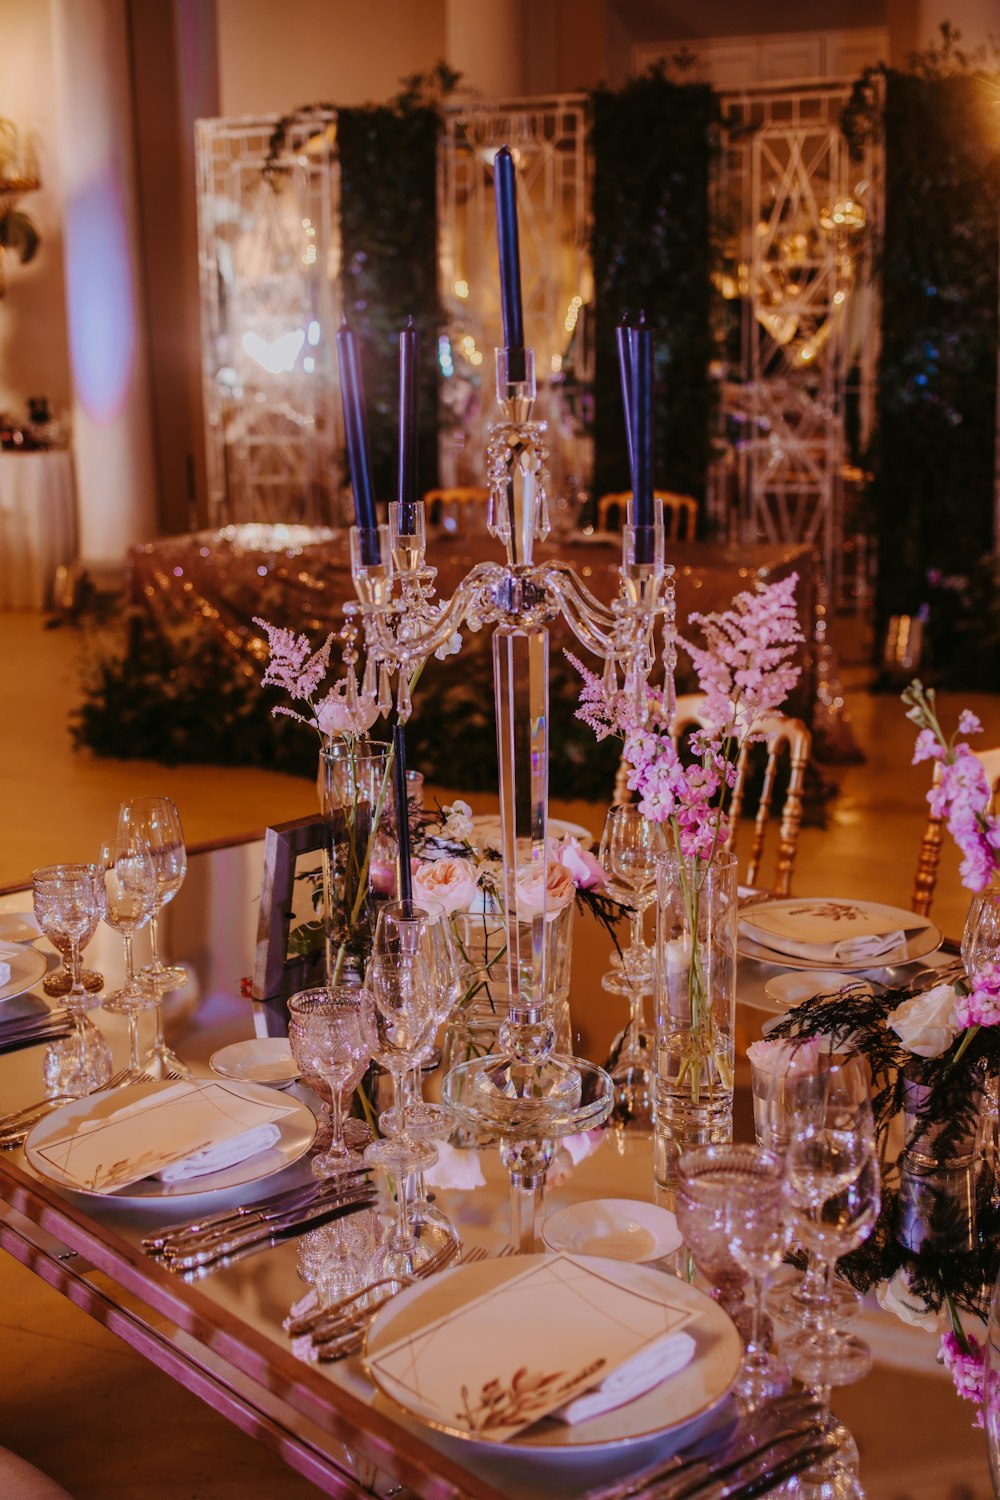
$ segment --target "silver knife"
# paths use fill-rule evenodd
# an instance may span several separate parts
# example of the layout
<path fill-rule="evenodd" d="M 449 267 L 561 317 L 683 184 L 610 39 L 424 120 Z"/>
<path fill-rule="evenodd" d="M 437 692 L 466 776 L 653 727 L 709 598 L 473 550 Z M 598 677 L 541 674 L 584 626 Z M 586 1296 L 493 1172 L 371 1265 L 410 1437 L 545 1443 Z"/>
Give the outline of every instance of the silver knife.
<path fill-rule="evenodd" d="M 262 1218 L 266 1213 L 304 1207 L 314 1200 L 339 1194 L 347 1187 L 360 1183 L 367 1175 L 369 1168 L 360 1168 L 354 1171 L 342 1173 L 335 1179 L 309 1183 L 285 1190 L 270 1197 L 208 1215 L 198 1220 L 164 1228 L 143 1238 L 141 1247 L 151 1254 L 163 1253 L 168 1245 L 178 1246 L 189 1237 L 200 1237 L 203 1233 L 216 1229 L 234 1229 Z"/>
<path fill-rule="evenodd" d="M 268 1243 L 277 1238 L 371 1206 L 377 1201 L 376 1189 L 369 1187 L 359 1187 L 351 1193 L 337 1198 L 326 1198 L 305 1209 L 255 1220 L 249 1224 L 235 1229 L 231 1234 L 216 1236 L 200 1248 L 175 1251 L 169 1246 L 165 1253 L 167 1263 L 171 1269 L 182 1271 L 193 1270 L 255 1245 Z"/>

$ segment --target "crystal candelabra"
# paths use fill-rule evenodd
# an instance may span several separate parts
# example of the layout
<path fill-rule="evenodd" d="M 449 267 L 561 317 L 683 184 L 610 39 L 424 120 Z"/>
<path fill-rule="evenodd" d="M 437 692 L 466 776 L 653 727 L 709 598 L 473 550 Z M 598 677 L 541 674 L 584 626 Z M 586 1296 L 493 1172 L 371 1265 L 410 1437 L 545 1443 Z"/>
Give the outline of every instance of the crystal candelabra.
<path fill-rule="evenodd" d="M 490 427 L 487 454 L 489 487 L 488 531 L 505 547 L 506 561 L 475 564 L 448 600 L 435 600 L 435 570 L 427 565 L 423 502 L 389 505 L 389 525 L 351 532 L 352 573 L 358 600 L 346 609 L 363 623 L 367 658 L 363 688 L 385 712 L 392 705 L 393 679 L 400 722 L 410 716 L 410 683 L 430 654 L 446 655 L 460 647 L 459 630 L 492 626 L 510 1012 L 499 1033 L 499 1052 L 458 1064 L 446 1078 L 443 1098 L 464 1122 L 502 1139 L 502 1155 L 514 1186 L 515 1236 L 525 1245 L 531 1240 L 536 1200 L 556 1138 L 603 1123 L 613 1106 L 613 1086 L 606 1072 L 581 1059 L 555 1053 L 555 1032 L 546 1008 L 546 912 L 549 696 L 549 622 L 561 615 L 582 646 L 605 661 L 605 688 L 634 700 L 637 721 L 645 719 L 648 680 L 655 661 L 655 628 L 662 618 L 667 684 L 672 684 L 674 663 L 672 567 L 665 566 L 662 511 L 649 526 L 624 525 L 620 593 L 609 607 L 596 599 L 566 563 L 534 561 L 534 547 L 549 531 L 544 484 L 544 424 L 531 421 L 535 391 L 533 351 L 524 350 L 524 379 L 509 379 L 505 350 L 497 350 L 497 391 L 501 419 Z"/>

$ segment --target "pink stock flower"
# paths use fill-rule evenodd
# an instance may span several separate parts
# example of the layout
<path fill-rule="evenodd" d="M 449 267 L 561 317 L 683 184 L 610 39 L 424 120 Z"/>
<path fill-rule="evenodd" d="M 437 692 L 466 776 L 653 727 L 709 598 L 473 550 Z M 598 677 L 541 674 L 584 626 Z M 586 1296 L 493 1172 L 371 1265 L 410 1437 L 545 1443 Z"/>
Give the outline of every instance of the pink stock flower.
<path fill-rule="evenodd" d="M 961 1339 L 956 1332 L 950 1331 L 942 1334 L 938 1357 L 952 1377 L 957 1393 L 961 1398 L 975 1402 L 979 1408 L 974 1426 L 984 1426 L 983 1410 L 985 1373 L 984 1349 L 973 1335 L 964 1334 Z"/>
<path fill-rule="evenodd" d="M 990 962 L 972 976 L 972 987 L 969 994 L 956 997 L 954 1012 L 956 1021 L 960 1027 L 981 1026 L 991 1027 L 1000 1024 L 1000 965 Z"/>
<path fill-rule="evenodd" d="M 1000 818 L 989 813 L 992 790 L 983 765 L 965 742 L 955 740 L 958 733 L 980 733 L 982 726 L 977 716 L 967 709 L 960 712 L 957 729 L 950 739 L 946 738 L 936 713 L 934 692 L 915 680 L 902 695 L 909 717 L 919 728 L 913 756 L 914 764 L 929 759 L 937 761 L 940 769 L 926 797 L 933 815 L 944 820 L 963 857 L 959 876 L 967 889 L 982 891 L 991 881 L 1000 863 Z"/>

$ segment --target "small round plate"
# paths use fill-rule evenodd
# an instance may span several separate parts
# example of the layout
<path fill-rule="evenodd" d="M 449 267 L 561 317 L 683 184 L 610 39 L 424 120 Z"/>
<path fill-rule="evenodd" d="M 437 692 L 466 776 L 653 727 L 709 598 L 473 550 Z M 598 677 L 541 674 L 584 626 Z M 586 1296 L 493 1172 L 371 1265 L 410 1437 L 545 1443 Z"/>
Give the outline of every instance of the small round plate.
<path fill-rule="evenodd" d="M 817 996 L 835 993 L 847 985 L 864 982 L 862 976 L 841 971 L 819 970 L 790 971 L 772 977 L 764 984 L 764 993 L 774 1004 L 785 1011 Z"/>
<path fill-rule="evenodd" d="M 16 943 L 0 942 L 0 962 L 10 967 L 9 977 L 0 987 L 0 1001 L 15 997 L 30 989 L 42 979 L 47 971 L 48 961 L 44 954 L 31 947 L 26 947 Z"/>
<path fill-rule="evenodd" d="M 287 1038 L 270 1037 L 252 1039 L 231 1044 L 218 1050 L 211 1056 L 209 1064 L 212 1071 L 224 1077 L 242 1082 L 250 1082 L 280 1088 L 286 1087 L 299 1078 L 300 1074 Z"/>
<path fill-rule="evenodd" d="M 42 936 L 41 930 L 32 912 L 11 910 L 0 913 L 0 942 L 4 943 L 31 944 Z"/>
<path fill-rule="evenodd" d="M 682 1240 L 674 1214 L 656 1205 L 639 1200 L 619 1199 L 599 1199 L 572 1204 L 549 1215 L 542 1228 L 542 1239 L 549 1250 L 636 1263 L 658 1260 L 680 1248 Z"/>
<path fill-rule="evenodd" d="M 480 850 L 490 848 L 500 850 L 502 846 L 501 822 L 499 816 L 494 814 L 483 814 L 472 817 L 473 831 L 471 842 Z M 592 832 L 582 825 L 550 816 L 547 821 L 547 833 L 550 838 L 557 839 L 573 838 L 589 849 L 595 841 Z"/>

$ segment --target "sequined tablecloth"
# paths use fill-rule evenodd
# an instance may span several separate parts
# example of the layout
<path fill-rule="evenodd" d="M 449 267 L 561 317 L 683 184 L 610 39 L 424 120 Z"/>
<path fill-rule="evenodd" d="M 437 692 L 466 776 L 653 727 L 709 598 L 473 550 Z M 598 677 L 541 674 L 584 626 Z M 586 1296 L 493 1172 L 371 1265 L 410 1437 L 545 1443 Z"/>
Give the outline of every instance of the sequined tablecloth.
<path fill-rule="evenodd" d="M 125 584 L 130 603 L 141 607 L 165 634 L 194 625 L 215 632 L 247 673 L 255 673 L 266 648 L 251 620 L 256 615 L 282 626 L 318 636 L 340 625 L 344 600 L 353 599 L 346 532 L 291 526 L 242 526 L 165 538 L 130 550 Z M 735 593 L 759 580 L 772 582 L 798 571 L 799 613 L 808 640 L 802 652 L 803 675 L 789 710 L 810 721 L 815 692 L 813 654 L 817 609 L 815 553 L 807 546 L 764 543 L 737 547 L 698 542 L 673 544 L 667 554 L 676 569 L 677 617 L 683 631 L 689 612 L 725 609 Z M 614 539 L 569 540 L 537 546 L 539 560 L 559 557 L 569 562 L 598 597 L 608 602 L 617 591 L 621 544 Z M 428 561 L 438 569 L 438 596 L 448 596 L 475 563 L 500 556 L 499 545 L 485 535 L 462 537 L 443 535 L 428 542 Z M 570 645 L 569 631 L 557 621 L 553 626 L 554 646 Z"/>

